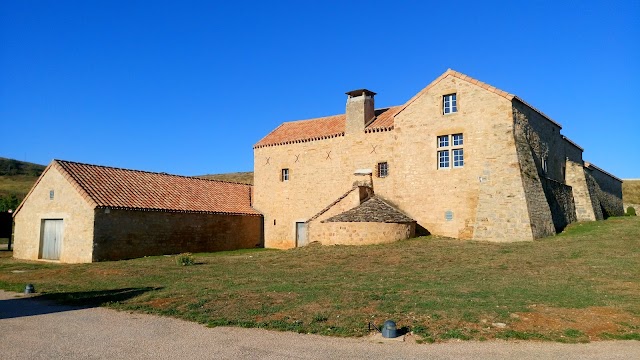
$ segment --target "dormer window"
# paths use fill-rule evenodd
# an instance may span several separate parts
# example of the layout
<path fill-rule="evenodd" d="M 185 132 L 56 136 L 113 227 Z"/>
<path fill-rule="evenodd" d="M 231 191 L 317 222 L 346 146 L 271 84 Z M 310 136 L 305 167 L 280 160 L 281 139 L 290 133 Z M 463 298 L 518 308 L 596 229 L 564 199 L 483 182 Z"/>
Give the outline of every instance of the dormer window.
<path fill-rule="evenodd" d="M 443 114 L 447 114 L 456 113 L 457 111 L 457 103 L 456 94 L 454 93 L 455 94 L 444 95 L 443 98 Z"/>

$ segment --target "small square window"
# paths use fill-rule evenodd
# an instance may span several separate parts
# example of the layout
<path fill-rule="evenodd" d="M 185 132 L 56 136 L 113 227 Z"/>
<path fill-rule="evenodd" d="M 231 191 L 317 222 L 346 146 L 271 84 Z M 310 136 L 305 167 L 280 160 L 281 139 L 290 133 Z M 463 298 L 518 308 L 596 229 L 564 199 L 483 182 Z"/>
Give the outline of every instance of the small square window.
<path fill-rule="evenodd" d="M 389 172 L 388 163 L 386 162 L 380 162 L 382 163 L 378 163 L 377 169 L 378 175 L 378 177 L 387 177 Z"/>
<path fill-rule="evenodd" d="M 438 168 L 449 168 L 449 150 L 445 150 L 443 151 L 438 151 Z"/>
<path fill-rule="evenodd" d="M 463 149 L 455 149 L 451 152 L 453 152 L 453 167 L 462 167 L 464 164 L 464 160 Z"/>
<path fill-rule="evenodd" d="M 462 146 L 463 144 L 463 134 L 454 134 L 453 136 L 452 134 L 453 142 L 453 146 Z"/>
<path fill-rule="evenodd" d="M 449 146 L 449 135 L 445 135 L 443 136 L 439 136 L 437 137 L 438 143 L 438 147 L 445 147 Z"/>
<path fill-rule="evenodd" d="M 444 95 L 443 98 L 443 112 L 444 114 L 448 114 L 457 112 L 457 98 L 455 92 L 454 94 Z"/>
<path fill-rule="evenodd" d="M 288 181 L 290 177 L 289 169 L 287 168 L 283 168 L 281 174 L 281 181 Z"/>

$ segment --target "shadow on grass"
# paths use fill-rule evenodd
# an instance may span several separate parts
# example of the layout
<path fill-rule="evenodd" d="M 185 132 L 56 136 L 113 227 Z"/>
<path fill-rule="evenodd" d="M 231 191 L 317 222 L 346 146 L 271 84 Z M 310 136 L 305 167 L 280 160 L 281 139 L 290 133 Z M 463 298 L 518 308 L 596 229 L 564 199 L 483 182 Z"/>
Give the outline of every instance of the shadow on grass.
<path fill-rule="evenodd" d="M 0 319 L 5 319 L 38 315 L 69 311 L 97 307 L 109 303 L 124 301 L 150 291 L 162 289 L 160 288 L 145 287 L 143 288 L 128 288 L 98 291 L 57 293 L 43 294 L 43 295 L 25 298 L 17 298 L 0 300 Z"/>

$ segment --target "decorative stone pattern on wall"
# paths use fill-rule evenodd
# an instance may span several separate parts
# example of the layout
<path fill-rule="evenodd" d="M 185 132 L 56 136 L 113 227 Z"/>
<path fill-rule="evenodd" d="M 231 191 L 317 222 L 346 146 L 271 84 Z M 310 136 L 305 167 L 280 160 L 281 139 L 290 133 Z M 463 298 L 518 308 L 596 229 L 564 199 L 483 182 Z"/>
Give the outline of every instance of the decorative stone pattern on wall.
<path fill-rule="evenodd" d="M 254 248 L 262 245 L 262 218 L 257 216 L 187 213 L 123 210 L 115 210 L 95 209 L 95 240 L 93 261 L 126 259 L 152 255 L 173 254 L 187 252 L 204 252 L 233 250 L 247 248 Z"/>
<path fill-rule="evenodd" d="M 20 259 L 39 260 L 42 221 L 46 219 L 63 219 L 63 239 L 61 245 L 60 262 L 69 263 L 76 263 L 91 262 L 93 250 L 93 208 L 64 177 L 55 167 L 49 166 L 45 171 L 14 217 L 15 226 L 14 233 L 14 257 Z M 50 198 L 50 191 L 53 191 L 53 199 Z"/>

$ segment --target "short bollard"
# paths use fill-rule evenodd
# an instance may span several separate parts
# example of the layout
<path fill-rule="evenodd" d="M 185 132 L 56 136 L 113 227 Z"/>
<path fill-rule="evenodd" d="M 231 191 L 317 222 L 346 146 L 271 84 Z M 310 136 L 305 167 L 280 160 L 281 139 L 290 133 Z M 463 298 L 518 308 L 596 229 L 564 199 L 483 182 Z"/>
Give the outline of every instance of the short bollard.
<path fill-rule="evenodd" d="M 384 324 L 382 330 L 382 336 L 385 338 L 393 338 L 397 337 L 397 331 L 396 324 L 395 322 L 391 320 L 387 320 Z"/>
<path fill-rule="evenodd" d="M 33 285 L 31 284 L 27 284 L 24 291 L 25 294 L 30 294 L 35 293 L 35 289 Z"/>

